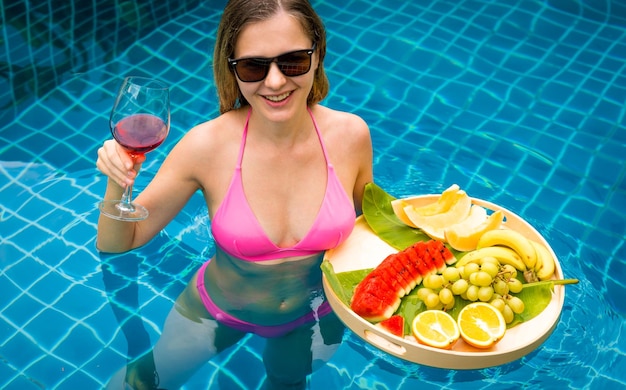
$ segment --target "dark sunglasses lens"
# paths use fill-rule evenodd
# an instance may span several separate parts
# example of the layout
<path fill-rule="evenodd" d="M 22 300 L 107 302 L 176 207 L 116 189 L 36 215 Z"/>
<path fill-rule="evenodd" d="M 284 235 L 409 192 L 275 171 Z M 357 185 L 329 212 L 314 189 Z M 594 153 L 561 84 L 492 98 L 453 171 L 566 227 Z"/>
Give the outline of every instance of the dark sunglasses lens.
<path fill-rule="evenodd" d="M 245 59 L 237 61 L 236 70 L 238 75 L 241 80 L 245 82 L 250 82 L 259 81 L 265 78 L 267 74 L 269 68 L 270 62 L 266 60 L 253 58 Z"/>
<path fill-rule="evenodd" d="M 303 75 L 309 71 L 311 64 L 311 57 L 306 50 L 297 52 L 289 53 L 279 57 L 277 60 L 277 63 L 282 73 L 287 76 L 292 77 Z"/>

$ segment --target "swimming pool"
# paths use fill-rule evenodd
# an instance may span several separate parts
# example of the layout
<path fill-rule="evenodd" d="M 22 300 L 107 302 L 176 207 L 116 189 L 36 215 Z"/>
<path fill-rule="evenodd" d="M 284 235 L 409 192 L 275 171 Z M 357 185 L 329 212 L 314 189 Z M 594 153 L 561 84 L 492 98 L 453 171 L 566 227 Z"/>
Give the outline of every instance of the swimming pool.
<path fill-rule="evenodd" d="M 563 314 L 554 334 L 536 351 L 517 361 L 489 369 L 464 371 L 444 370 L 409 364 L 371 348 L 350 332 L 330 363 L 311 377 L 312 389 L 507 388 L 610 388 L 626 386 L 626 304 L 623 298 L 626 288 L 626 170 L 624 162 L 626 139 L 626 7 L 617 1 L 570 2 L 552 1 L 441 0 L 422 2 L 353 0 L 336 7 L 331 1 L 313 1 L 329 31 L 327 66 L 333 92 L 325 104 L 360 114 L 370 125 L 374 144 L 376 182 L 395 197 L 439 192 L 455 182 L 471 195 L 500 204 L 527 219 L 546 237 L 559 257 L 566 277 L 580 279 L 579 285 L 568 286 Z M 217 114 L 210 59 L 214 33 L 224 1 L 200 5 L 196 2 L 123 3 L 119 18 L 112 17 L 114 2 L 68 2 L 58 7 L 3 0 L 0 106 L 0 205 L 0 389 L 98 389 L 128 357 L 141 353 L 156 339 L 169 308 L 191 274 L 213 250 L 202 198 L 195 195 L 183 212 L 151 244 L 130 254 L 102 257 L 95 251 L 96 207 L 106 183 L 93 167 L 98 146 L 109 137 L 107 120 L 117 86 L 125 74 L 152 74 L 172 84 L 172 132 L 162 147 L 151 153 L 138 181 L 137 192 L 150 180 L 166 153 L 189 127 Z M 186 388 L 257 389 L 263 371 L 259 353 L 263 340 L 251 336 L 204 367 L 189 383 Z"/>

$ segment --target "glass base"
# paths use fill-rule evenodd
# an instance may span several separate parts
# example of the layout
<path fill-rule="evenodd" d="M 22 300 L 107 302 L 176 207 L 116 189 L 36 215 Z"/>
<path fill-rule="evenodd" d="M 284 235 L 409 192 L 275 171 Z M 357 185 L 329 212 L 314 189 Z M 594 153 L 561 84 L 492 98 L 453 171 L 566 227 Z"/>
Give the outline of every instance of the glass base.
<path fill-rule="evenodd" d="M 122 221 L 137 221 L 146 219 L 148 216 L 148 210 L 143 206 L 133 203 L 125 203 L 119 200 L 100 201 L 99 208 L 101 213 L 110 218 Z"/>

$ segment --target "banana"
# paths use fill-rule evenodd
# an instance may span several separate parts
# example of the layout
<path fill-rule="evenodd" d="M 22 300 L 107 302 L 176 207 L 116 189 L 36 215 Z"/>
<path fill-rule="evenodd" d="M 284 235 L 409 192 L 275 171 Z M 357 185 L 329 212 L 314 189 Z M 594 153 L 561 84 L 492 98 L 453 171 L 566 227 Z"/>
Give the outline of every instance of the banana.
<path fill-rule="evenodd" d="M 527 268 L 525 264 L 515 250 L 505 246 L 490 246 L 474 250 L 467 253 L 459 259 L 459 260 L 455 265 L 457 268 L 473 262 L 479 263 L 482 258 L 487 257 L 495 257 L 502 265 L 507 264 L 511 265 L 520 271 L 524 272 Z"/>
<path fill-rule="evenodd" d="M 518 232 L 510 229 L 496 229 L 485 232 L 480 238 L 477 245 L 477 249 L 486 247 L 501 246 L 508 247 L 515 251 L 525 264 L 525 268 L 532 269 L 534 268 L 537 260 L 537 256 L 535 248 L 525 236 Z"/>
<path fill-rule="evenodd" d="M 533 269 L 534 273 L 535 272 L 542 268 L 543 264 L 544 258 L 545 257 L 543 252 L 540 252 L 542 248 L 538 248 L 538 246 L 544 246 L 533 240 L 530 240 L 532 244 L 535 248 L 535 250 L 537 254 L 537 260 Z"/>
<path fill-rule="evenodd" d="M 530 241 L 535 248 L 537 255 L 539 266 L 536 265 L 534 269 L 535 269 L 537 276 L 540 280 L 548 280 L 554 275 L 556 266 L 554 259 L 552 255 L 544 245 L 531 240 Z"/>

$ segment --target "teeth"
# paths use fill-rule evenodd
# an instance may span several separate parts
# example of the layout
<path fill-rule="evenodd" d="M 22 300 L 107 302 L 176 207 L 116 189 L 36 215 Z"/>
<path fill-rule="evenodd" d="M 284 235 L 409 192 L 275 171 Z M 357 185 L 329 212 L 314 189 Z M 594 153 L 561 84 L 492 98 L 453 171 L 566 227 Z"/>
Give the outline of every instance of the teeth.
<path fill-rule="evenodd" d="M 278 102 L 283 100 L 287 98 L 290 94 L 291 93 L 286 93 L 276 96 L 265 96 L 265 98 L 269 100 L 274 102 Z"/>

